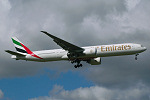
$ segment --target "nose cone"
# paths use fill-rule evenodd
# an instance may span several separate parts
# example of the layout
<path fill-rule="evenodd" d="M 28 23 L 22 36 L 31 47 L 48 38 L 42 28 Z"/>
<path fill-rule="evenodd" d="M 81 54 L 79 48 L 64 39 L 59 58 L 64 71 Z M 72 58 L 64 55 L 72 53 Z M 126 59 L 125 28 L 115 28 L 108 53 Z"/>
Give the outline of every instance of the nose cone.
<path fill-rule="evenodd" d="M 146 51 L 148 49 L 145 47 L 143 47 L 143 51 Z"/>

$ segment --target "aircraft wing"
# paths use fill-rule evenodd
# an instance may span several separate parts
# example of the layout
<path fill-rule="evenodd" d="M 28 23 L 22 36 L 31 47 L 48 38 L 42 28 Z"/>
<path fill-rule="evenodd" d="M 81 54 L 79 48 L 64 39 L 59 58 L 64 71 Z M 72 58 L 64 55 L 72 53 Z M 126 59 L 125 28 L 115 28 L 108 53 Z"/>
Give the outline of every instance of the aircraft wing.
<path fill-rule="evenodd" d="M 55 42 L 65 50 L 69 51 L 70 52 L 77 52 L 77 53 L 85 51 L 84 50 L 84 49 L 75 45 L 72 44 L 59 38 L 48 33 L 44 31 L 40 31 L 44 33 L 53 39 L 54 43 Z"/>

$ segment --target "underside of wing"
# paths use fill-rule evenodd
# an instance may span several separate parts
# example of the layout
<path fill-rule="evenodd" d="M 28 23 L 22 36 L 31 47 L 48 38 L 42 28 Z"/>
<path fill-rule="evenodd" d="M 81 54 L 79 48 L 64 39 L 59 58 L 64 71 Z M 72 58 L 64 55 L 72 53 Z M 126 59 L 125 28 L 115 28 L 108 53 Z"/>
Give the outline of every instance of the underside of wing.
<path fill-rule="evenodd" d="M 69 51 L 70 52 L 74 52 L 79 53 L 84 51 L 84 49 L 75 45 L 63 40 L 59 38 L 44 31 L 40 31 L 44 33 L 53 39 L 54 43 L 55 42 L 65 50 Z"/>

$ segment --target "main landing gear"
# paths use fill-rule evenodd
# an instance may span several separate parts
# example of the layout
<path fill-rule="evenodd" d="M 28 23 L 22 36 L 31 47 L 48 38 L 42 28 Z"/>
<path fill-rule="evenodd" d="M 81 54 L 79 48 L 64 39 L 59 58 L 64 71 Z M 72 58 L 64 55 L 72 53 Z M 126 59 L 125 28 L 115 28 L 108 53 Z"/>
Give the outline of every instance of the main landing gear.
<path fill-rule="evenodd" d="M 135 60 L 137 60 L 137 56 L 139 55 L 138 52 L 135 56 Z"/>
<path fill-rule="evenodd" d="M 80 64 L 81 60 L 77 59 L 73 61 L 71 61 L 72 65 L 73 63 L 77 63 L 78 64 L 73 66 L 76 68 L 82 67 L 82 64 Z"/>

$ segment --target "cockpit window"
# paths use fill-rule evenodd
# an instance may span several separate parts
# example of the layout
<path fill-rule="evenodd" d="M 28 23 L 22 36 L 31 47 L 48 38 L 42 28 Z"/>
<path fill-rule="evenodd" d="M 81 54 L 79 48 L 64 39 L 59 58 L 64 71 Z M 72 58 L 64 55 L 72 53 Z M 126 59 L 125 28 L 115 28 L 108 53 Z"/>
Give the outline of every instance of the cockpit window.
<path fill-rule="evenodd" d="M 140 46 L 143 47 L 143 45 Z"/>

